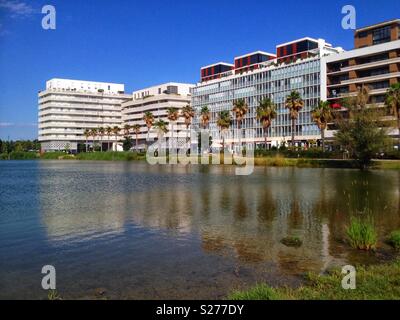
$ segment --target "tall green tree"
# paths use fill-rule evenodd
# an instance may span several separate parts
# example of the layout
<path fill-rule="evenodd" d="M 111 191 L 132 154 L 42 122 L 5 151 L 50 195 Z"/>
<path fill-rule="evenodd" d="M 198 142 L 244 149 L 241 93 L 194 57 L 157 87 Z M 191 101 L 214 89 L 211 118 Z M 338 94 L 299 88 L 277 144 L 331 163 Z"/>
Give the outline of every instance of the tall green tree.
<path fill-rule="evenodd" d="M 355 159 L 357 164 L 360 169 L 367 169 L 371 164 L 371 160 L 375 157 L 378 152 L 384 151 L 387 145 L 388 137 L 384 128 L 383 129 L 379 120 L 383 114 L 379 108 L 373 107 L 370 108 L 362 107 L 359 101 L 368 101 L 368 92 L 366 91 L 360 95 L 361 100 L 355 98 L 346 106 L 349 114 L 348 118 L 345 118 L 337 116 L 335 120 L 338 129 L 334 136 L 336 144 L 340 145 L 344 149 L 348 151 L 353 159 Z"/>
<path fill-rule="evenodd" d="M 217 120 L 217 124 L 220 129 L 220 134 L 221 132 L 223 142 L 222 147 L 223 150 L 225 150 L 225 132 L 230 128 L 232 121 L 232 119 L 229 111 L 227 110 L 220 112 Z"/>
<path fill-rule="evenodd" d="M 145 122 L 148 130 L 147 131 L 146 147 L 146 151 L 147 149 L 147 144 L 149 139 L 150 131 L 154 123 L 155 119 L 155 118 L 152 112 L 148 111 L 144 113 L 143 119 Z"/>
<path fill-rule="evenodd" d="M 110 151 L 111 147 L 110 146 L 110 138 L 113 133 L 113 128 L 112 128 L 109 126 L 105 129 L 107 134 L 108 139 L 107 146 L 107 151 Z"/>
<path fill-rule="evenodd" d="M 103 127 L 99 127 L 98 130 L 98 132 L 100 140 L 100 150 L 102 153 L 103 149 L 103 138 L 105 134 L 105 128 Z"/>
<path fill-rule="evenodd" d="M 190 135 L 189 128 L 192 122 L 192 120 L 195 115 L 195 111 L 192 106 L 188 105 L 185 105 L 181 110 L 181 115 L 184 119 L 185 124 L 188 132 L 188 140 L 190 140 Z"/>
<path fill-rule="evenodd" d="M 234 100 L 232 110 L 235 116 L 237 123 L 239 138 L 239 144 L 241 147 L 241 138 L 242 136 L 241 125 L 249 109 L 245 99 L 239 99 L 235 101 Z"/>
<path fill-rule="evenodd" d="M 119 150 L 117 149 L 118 141 L 118 137 L 120 133 L 121 129 L 117 126 L 114 126 L 112 130 L 115 137 L 115 151 Z"/>
<path fill-rule="evenodd" d="M 273 120 L 276 118 L 277 114 L 277 110 L 276 106 L 272 101 L 270 98 L 266 98 L 262 100 L 261 100 L 258 105 L 256 111 L 256 116 L 259 121 L 261 121 L 264 133 L 265 145 L 265 150 L 267 147 L 267 141 L 268 129 L 271 125 Z"/>
<path fill-rule="evenodd" d="M 167 117 L 170 122 L 171 130 L 171 139 L 173 145 L 174 141 L 173 143 L 174 134 L 174 123 L 178 120 L 179 116 L 179 111 L 177 108 L 173 107 L 168 107 L 167 110 Z M 172 145 L 169 146 L 172 147 Z"/>
<path fill-rule="evenodd" d="M 135 145 L 137 151 L 138 149 L 138 134 L 140 134 L 140 129 L 142 127 L 138 124 L 134 124 L 132 127 L 134 133 L 136 137 L 136 143 Z"/>
<path fill-rule="evenodd" d="M 85 137 L 85 147 L 87 153 L 88 151 L 88 139 L 91 133 L 92 132 L 88 129 L 85 129 L 83 133 Z"/>
<path fill-rule="evenodd" d="M 293 148 L 295 144 L 295 129 L 296 121 L 298 118 L 300 110 L 304 107 L 304 102 L 300 95 L 301 94 L 297 91 L 293 91 L 287 96 L 286 100 L 285 105 L 289 112 L 290 117 L 291 121 L 291 144 Z"/>
<path fill-rule="evenodd" d="M 397 127 L 399 135 L 398 138 L 398 150 L 400 150 L 400 83 L 396 83 L 391 85 L 391 86 L 388 90 L 386 96 L 386 100 L 385 102 L 387 106 L 391 109 L 392 114 L 396 117 L 397 123 Z"/>
<path fill-rule="evenodd" d="M 203 106 L 201 109 L 200 113 L 201 121 L 202 125 L 204 129 L 208 126 L 210 119 L 211 115 L 208 106 Z"/>
<path fill-rule="evenodd" d="M 313 109 L 311 113 L 311 117 L 312 119 L 316 124 L 320 130 L 321 134 L 322 146 L 322 150 L 325 151 L 325 131 L 329 122 L 332 121 L 333 117 L 332 110 L 329 102 L 327 101 L 319 101 L 319 102 L 318 106 Z"/>

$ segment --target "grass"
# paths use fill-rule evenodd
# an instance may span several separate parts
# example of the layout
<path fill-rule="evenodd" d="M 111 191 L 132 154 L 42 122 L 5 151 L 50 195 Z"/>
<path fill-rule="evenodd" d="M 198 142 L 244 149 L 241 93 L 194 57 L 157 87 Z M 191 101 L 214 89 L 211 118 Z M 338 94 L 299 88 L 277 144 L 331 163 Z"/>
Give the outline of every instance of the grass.
<path fill-rule="evenodd" d="M 62 300 L 61 296 L 60 296 L 56 290 L 49 290 L 48 293 L 48 300 Z"/>
<path fill-rule="evenodd" d="M 275 288 L 269 286 L 265 284 L 259 284 L 247 290 L 238 290 L 231 293 L 227 298 L 234 300 L 381 300 L 385 299 L 390 300 L 400 300 L 400 260 L 390 263 L 365 267 L 366 266 L 356 266 L 356 289 L 352 290 L 346 290 L 342 288 L 341 283 L 344 276 L 339 269 L 332 270 L 329 274 L 321 275 L 310 273 L 307 276 L 305 284 L 298 288 L 291 288 L 287 287 Z"/>
<path fill-rule="evenodd" d="M 374 224 L 373 220 L 370 218 L 358 218 L 352 217 L 350 223 L 351 224 L 347 227 L 346 232 L 350 245 L 355 248 L 362 250 L 368 250 L 375 249 L 377 241 L 377 233 Z"/>
<path fill-rule="evenodd" d="M 400 249 L 400 230 L 396 230 L 391 233 L 388 240 L 389 244 L 393 246 L 396 249 Z"/>
<path fill-rule="evenodd" d="M 144 160 L 146 155 L 133 152 L 117 152 L 109 151 L 107 152 L 96 152 L 80 153 L 76 156 L 74 155 L 67 154 L 63 152 L 48 152 L 41 155 L 40 159 L 49 160 L 89 160 L 112 161 L 123 161 Z"/>

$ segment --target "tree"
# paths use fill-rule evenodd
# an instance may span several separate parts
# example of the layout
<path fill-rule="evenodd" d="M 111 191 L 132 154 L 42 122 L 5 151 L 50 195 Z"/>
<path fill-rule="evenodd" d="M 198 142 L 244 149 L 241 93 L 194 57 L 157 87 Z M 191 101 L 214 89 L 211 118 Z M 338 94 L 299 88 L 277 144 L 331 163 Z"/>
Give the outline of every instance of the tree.
<path fill-rule="evenodd" d="M 151 111 L 146 111 L 143 117 L 143 121 L 144 120 L 148 129 L 147 136 L 147 140 L 150 140 L 149 139 L 149 135 L 151 127 L 152 127 L 155 120 L 154 116 Z M 146 142 L 146 150 L 147 148 L 147 141 Z"/>
<path fill-rule="evenodd" d="M 225 147 L 225 138 L 224 134 L 229 128 L 231 124 L 232 120 L 231 116 L 228 110 L 227 110 L 219 112 L 219 116 L 217 122 L 217 124 L 220 129 L 221 134 L 223 139 L 223 145 L 222 143 L 223 149 L 224 151 Z"/>
<path fill-rule="evenodd" d="M 125 138 L 123 142 L 123 149 L 124 151 L 128 151 L 132 148 L 133 144 L 132 140 L 129 136 L 125 136 Z"/>
<path fill-rule="evenodd" d="M 237 122 L 237 126 L 239 131 L 239 144 L 241 147 L 241 138 L 242 134 L 241 129 L 241 124 L 244 119 L 244 118 L 248 111 L 248 106 L 244 99 L 239 99 L 233 102 L 233 108 L 232 110 L 235 115 L 235 117 Z"/>
<path fill-rule="evenodd" d="M 339 130 L 334 134 L 335 139 L 335 143 L 350 152 L 351 157 L 356 160 L 357 166 L 362 170 L 366 169 L 371 165 L 371 161 L 374 156 L 385 148 L 387 144 L 387 136 L 385 130 L 380 127 L 379 119 L 382 115 L 381 109 L 373 108 L 360 108 L 358 104 L 356 103 L 348 106 L 350 114 L 349 120 L 338 117 L 336 121 Z"/>
<path fill-rule="evenodd" d="M 102 153 L 103 150 L 103 139 L 105 132 L 105 128 L 101 127 L 98 128 L 98 132 L 100 139 L 100 149 Z"/>
<path fill-rule="evenodd" d="M 325 131 L 329 122 L 332 121 L 333 117 L 331 109 L 330 104 L 328 101 L 319 101 L 318 105 L 311 113 L 312 120 L 315 122 L 320 130 L 321 134 L 322 144 L 322 150 L 325 151 Z"/>
<path fill-rule="evenodd" d="M 258 120 L 262 122 L 263 129 L 264 133 L 265 143 L 265 150 L 267 147 L 267 137 L 268 129 L 271 125 L 273 119 L 275 119 L 277 115 L 276 106 L 269 98 L 267 98 L 260 101 L 259 105 L 256 110 L 256 116 Z"/>
<path fill-rule="evenodd" d="M 391 85 L 391 86 L 388 90 L 386 96 L 386 100 L 385 102 L 387 106 L 391 109 L 392 114 L 396 117 L 397 123 L 398 135 L 399 133 L 398 142 L 398 150 L 400 150 L 400 83 L 396 83 Z"/>
<path fill-rule="evenodd" d="M 300 111 L 304 106 L 304 102 L 300 95 L 300 93 L 296 91 L 292 91 L 287 97 L 286 100 L 285 105 L 287 109 L 289 109 L 290 118 L 292 123 L 291 126 L 291 144 L 293 148 L 294 146 L 295 132 L 295 124 L 298 117 Z"/>
<path fill-rule="evenodd" d="M 158 121 L 154 123 L 154 126 L 160 133 L 165 134 L 168 132 L 167 123 L 161 119 L 158 120 Z"/>
<path fill-rule="evenodd" d="M 124 136 L 127 137 L 128 137 L 130 133 L 131 127 L 129 124 L 125 124 L 123 129 L 124 133 Z"/>
<path fill-rule="evenodd" d="M 185 124 L 188 132 L 188 140 L 190 140 L 190 132 L 188 131 L 190 124 L 191 126 L 192 119 L 195 115 L 195 113 L 194 108 L 189 105 L 185 105 L 181 110 L 181 115 L 184 119 Z"/>
<path fill-rule="evenodd" d="M 115 135 L 116 142 L 115 143 L 115 151 L 117 151 L 118 140 L 118 136 L 120 132 L 121 129 L 117 126 L 114 126 L 112 130 L 114 135 Z"/>
<path fill-rule="evenodd" d="M 134 124 L 132 127 L 134 133 L 136 137 L 136 143 L 135 147 L 137 151 L 138 148 L 138 134 L 140 134 L 140 130 L 141 126 L 138 124 Z"/>
<path fill-rule="evenodd" d="M 113 127 L 112 129 L 109 125 L 106 129 L 107 137 L 108 135 L 107 151 L 110 151 L 111 147 L 110 146 L 110 137 L 113 133 Z"/>
<path fill-rule="evenodd" d="M 97 134 L 97 130 L 98 129 L 94 128 L 90 130 L 90 136 L 94 137 L 93 138 L 93 151 L 95 151 L 95 139 Z"/>
<path fill-rule="evenodd" d="M 168 108 L 167 109 L 167 117 L 169 121 L 170 119 L 171 129 L 171 139 L 173 142 L 173 137 L 174 131 L 173 126 L 174 122 L 175 122 L 178 120 L 179 116 L 178 109 L 174 107 L 170 107 Z"/>
<path fill-rule="evenodd" d="M 203 106 L 201 109 L 200 113 L 201 117 L 201 122 L 203 126 L 204 130 L 208 125 L 210 120 L 210 111 L 208 107 L 209 106 Z"/>
<path fill-rule="evenodd" d="M 88 139 L 91 133 L 89 129 L 85 129 L 83 134 L 84 134 L 86 142 L 85 143 L 86 148 L 86 152 L 88 152 Z"/>

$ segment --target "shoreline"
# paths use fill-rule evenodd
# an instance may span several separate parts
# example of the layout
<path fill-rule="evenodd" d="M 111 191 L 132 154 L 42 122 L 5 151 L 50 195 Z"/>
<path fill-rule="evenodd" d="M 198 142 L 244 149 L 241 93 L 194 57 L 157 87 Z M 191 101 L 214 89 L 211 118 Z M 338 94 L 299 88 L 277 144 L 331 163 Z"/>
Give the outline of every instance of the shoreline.
<path fill-rule="evenodd" d="M 57 152 L 40 155 L 35 153 L 24 152 L 13 155 L 8 155 L 7 159 L 4 154 L 0 157 L 0 161 L 15 160 L 55 160 L 90 161 L 146 161 L 146 155 L 142 153 L 140 154 L 133 152 L 101 152 L 81 153 L 77 155 L 73 155 Z M 278 154 L 274 156 L 258 156 L 254 157 L 254 166 L 275 167 L 317 168 L 328 168 L 357 169 L 356 161 L 351 159 L 345 160 L 341 159 L 309 158 L 301 157 L 297 158 L 285 157 Z M 370 169 L 387 170 L 385 169 L 400 170 L 400 160 L 382 159 L 373 159 Z M 212 156 L 209 156 L 209 163 L 204 165 L 212 165 Z M 220 165 L 224 165 L 224 159 L 221 155 Z M 201 166 L 201 159 L 199 156 L 198 163 Z M 235 164 L 225 164 L 228 165 L 237 165 Z"/>

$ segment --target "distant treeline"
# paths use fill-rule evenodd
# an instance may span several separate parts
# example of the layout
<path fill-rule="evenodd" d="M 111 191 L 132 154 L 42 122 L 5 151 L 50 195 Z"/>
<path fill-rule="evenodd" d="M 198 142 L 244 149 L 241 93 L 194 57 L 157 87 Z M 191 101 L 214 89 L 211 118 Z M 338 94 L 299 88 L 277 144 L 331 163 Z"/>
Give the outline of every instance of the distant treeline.
<path fill-rule="evenodd" d="M 0 153 L 3 154 L 8 154 L 14 152 L 39 152 L 40 150 L 40 144 L 38 140 L 37 139 L 33 140 L 23 140 L 9 141 L 1 140 L 0 138 Z"/>

